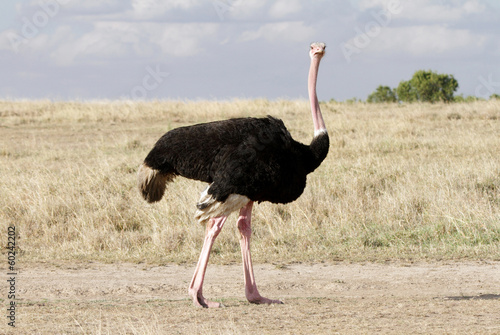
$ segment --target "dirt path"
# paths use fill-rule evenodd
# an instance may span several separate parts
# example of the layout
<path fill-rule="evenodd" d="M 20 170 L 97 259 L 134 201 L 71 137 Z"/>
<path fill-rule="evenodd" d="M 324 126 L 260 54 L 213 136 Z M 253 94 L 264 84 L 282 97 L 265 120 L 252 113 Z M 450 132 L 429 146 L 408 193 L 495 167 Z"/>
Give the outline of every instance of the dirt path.
<path fill-rule="evenodd" d="M 395 333 L 500 334 L 500 262 L 466 263 L 397 264 L 336 264 L 294 265 L 278 267 L 271 265 L 256 265 L 255 270 L 260 291 L 266 297 L 283 299 L 285 305 L 261 306 L 248 304 L 244 297 L 241 265 L 220 266 L 209 265 L 204 293 L 206 297 L 222 301 L 226 308 L 214 310 L 206 310 L 193 307 L 186 294 L 194 266 L 154 266 L 131 264 L 104 264 L 22 265 L 16 279 L 17 303 L 15 332 L 8 326 L 5 316 L 0 327 L 0 333 L 27 334 L 187 334 L 270 334 Z M 6 294 L 8 288 L 2 279 L 3 306 L 7 306 Z"/>

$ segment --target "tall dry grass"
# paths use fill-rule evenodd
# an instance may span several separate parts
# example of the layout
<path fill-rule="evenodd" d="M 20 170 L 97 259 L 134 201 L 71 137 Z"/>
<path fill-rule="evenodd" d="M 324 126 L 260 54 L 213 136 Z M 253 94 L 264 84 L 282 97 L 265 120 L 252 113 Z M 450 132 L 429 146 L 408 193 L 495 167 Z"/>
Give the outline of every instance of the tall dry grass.
<path fill-rule="evenodd" d="M 325 103 L 321 105 L 331 139 L 330 153 L 318 170 L 308 177 L 308 185 L 302 197 L 289 205 L 258 204 L 254 209 L 253 256 L 257 262 L 289 262 L 345 260 L 357 261 L 395 259 L 500 259 L 500 103 L 495 101 L 459 104 L 438 104 L 388 105 Z M 94 102 L 0 101 L 0 221 L 3 244 L 7 244 L 7 225 L 16 225 L 21 258 L 28 261 L 77 260 L 171 262 L 195 262 L 200 251 L 204 230 L 192 218 L 199 193 L 206 185 L 178 177 L 168 189 L 164 201 L 151 205 L 143 201 L 136 189 L 136 169 L 157 139 L 165 132 L 175 127 L 231 117 L 272 115 L 282 118 L 294 137 L 307 144 L 312 138 L 312 124 L 307 101 L 281 101 L 254 100 L 223 102 Z M 233 215 L 214 245 L 212 261 L 225 263 L 239 260 L 239 243 Z"/>

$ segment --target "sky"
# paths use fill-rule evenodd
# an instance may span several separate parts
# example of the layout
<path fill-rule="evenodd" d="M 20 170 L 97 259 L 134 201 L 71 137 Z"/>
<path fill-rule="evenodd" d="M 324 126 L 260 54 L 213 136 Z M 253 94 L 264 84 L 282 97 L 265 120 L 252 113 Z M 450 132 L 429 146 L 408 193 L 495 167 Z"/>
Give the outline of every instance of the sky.
<path fill-rule="evenodd" d="M 492 94 L 500 94 L 500 0 L 474 0 L 274 0 L 30 0 L 20 1 L 10 0 L 0 2 L 0 99 L 102 100 L 131 99 L 137 100 L 172 99 L 190 100 L 271 99 L 307 99 L 308 50 L 310 42 L 319 41 L 327 44 L 326 54 L 321 63 L 317 89 L 319 99 L 323 101 L 356 98 L 364 100 L 380 85 L 395 87 L 403 80 L 409 80 L 417 70 L 430 70 L 453 75 L 459 82 L 457 94 L 472 95 L 487 98 Z"/>

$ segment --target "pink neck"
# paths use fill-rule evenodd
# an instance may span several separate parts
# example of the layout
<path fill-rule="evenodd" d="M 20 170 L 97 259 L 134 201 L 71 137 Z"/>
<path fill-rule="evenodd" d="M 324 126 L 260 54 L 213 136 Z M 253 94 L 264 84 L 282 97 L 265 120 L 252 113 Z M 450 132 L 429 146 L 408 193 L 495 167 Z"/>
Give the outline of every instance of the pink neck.
<path fill-rule="evenodd" d="M 326 132 L 326 128 L 321 112 L 316 92 L 316 85 L 317 79 L 320 60 L 320 57 L 313 56 L 311 59 L 311 63 L 309 73 L 308 82 L 308 86 L 309 98 L 311 106 L 311 110 L 314 126 L 314 137 L 324 132 Z"/>

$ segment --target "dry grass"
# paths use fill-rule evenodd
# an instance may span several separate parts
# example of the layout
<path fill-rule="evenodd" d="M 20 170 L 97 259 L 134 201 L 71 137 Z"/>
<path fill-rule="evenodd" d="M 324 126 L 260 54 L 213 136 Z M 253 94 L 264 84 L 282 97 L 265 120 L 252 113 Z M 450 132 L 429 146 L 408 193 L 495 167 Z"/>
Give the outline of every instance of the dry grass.
<path fill-rule="evenodd" d="M 355 261 L 397 259 L 500 259 L 500 102 L 488 101 L 463 104 L 442 104 L 386 105 L 327 103 L 321 105 L 331 137 L 330 153 L 319 169 L 309 176 L 307 189 L 299 200 L 289 205 L 259 204 L 254 211 L 253 255 L 257 262 L 276 262 L 326 261 L 342 259 Z M 199 193 L 205 186 L 201 183 L 179 178 L 168 188 L 165 199 L 153 206 L 144 202 L 136 189 L 136 170 L 154 143 L 165 131 L 179 126 L 231 117 L 272 115 L 282 118 L 295 138 L 306 143 L 312 139 L 312 124 L 306 101 L 279 101 L 254 100 L 226 102 L 122 102 L 54 103 L 46 101 L 0 102 L 0 174 L 1 230 L 6 235 L 7 225 L 17 225 L 18 247 L 24 259 L 31 261 L 62 259 L 77 260 L 172 262 L 195 262 L 200 251 L 204 231 L 192 218 Z M 239 261 L 239 242 L 233 216 L 214 245 L 212 261 L 223 263 Z"/>

